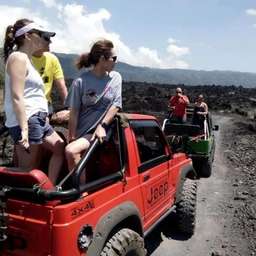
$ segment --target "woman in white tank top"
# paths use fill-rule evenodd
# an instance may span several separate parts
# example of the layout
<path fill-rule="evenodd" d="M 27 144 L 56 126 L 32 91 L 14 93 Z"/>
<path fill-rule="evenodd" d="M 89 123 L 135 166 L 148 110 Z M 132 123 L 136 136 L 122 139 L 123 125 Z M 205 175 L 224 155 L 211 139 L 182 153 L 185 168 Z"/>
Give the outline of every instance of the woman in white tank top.
<path fill-rule="evenodd" d="M 32 54 L 44 46 L 44 36 L 56 33 L 43 31 L 41 27 L 29 20 L 25 19 L 20 19 L 13 25 L 7 27 L 4 45 L 4 58 L 6 63 L 5 82 L 5 98 L 4 107 L 6 115 L 6 121 L 5 125 L 9 128 L 9 132 L 16 145 L 16 151 L 18 159 L 18 165 L 23 171 L 38 168 L 38 156 L 40 145 L 50 150 L 52 154 L 48 170 L 49 177 L 53 183 L 56 183 L 63 160 L 64 152 L 64 142 L 60 137 L 47 122 L 48 109 L 46 97 L 44 96 L 43 82 L 39 74 L 31 63 Z"/>

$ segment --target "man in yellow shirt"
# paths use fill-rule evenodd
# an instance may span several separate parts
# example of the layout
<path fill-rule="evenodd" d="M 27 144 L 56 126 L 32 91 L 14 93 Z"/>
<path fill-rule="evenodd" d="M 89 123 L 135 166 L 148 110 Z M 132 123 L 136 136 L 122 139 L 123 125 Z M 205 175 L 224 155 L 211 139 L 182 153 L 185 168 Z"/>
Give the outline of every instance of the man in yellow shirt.
<path fill-rule="evenodd" d="M 44 39 L 44 47 L 38 51 L 33 54 L 32 61 L 34 66 L 40 74 L 43 80 L 44 84 L 45 94 L 48 101 L 49 107 L 49 111 L 50 115 L 53 111 L 52 104 L 52 99 L 51 97 L 53 86 L 56 86 L 61 99 L 62 104 L 64 105 L 64 102 L 67 96 L 67 89 L 64 78 L 63 72 L 59 61 L 57 57 L 53 54 L 49 52 L 50 48 L 49 47 L 51 41 L 50 37 L 54 36 L 56 33 L 44 33 L 40 36 Z"/>

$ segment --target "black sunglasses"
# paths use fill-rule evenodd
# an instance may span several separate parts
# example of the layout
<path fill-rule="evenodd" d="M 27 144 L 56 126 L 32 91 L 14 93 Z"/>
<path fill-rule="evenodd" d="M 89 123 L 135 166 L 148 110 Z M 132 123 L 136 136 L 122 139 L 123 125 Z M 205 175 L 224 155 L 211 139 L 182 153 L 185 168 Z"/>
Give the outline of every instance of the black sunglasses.
<path fill-rule="evenodd" d="M 117 61 L 117 56 L 111 56 L 111 57 L 114 63 L 115 62 Z"/>
<path fill-rule="evenodd" d="M 45 41 L 50 42 L 51 42 L 51 40 L 49 36 L 44 32 L 36 30 L 33 30 L 29 33 L 34 33 L 38 35 L 39 37 L 44 39 Z"/>
<path fill-rule="evenodd" d="M 117 60 L 117 56 L 104 56 L 106 60 L 112 59 L 113 62 L 116 62 Z"/>

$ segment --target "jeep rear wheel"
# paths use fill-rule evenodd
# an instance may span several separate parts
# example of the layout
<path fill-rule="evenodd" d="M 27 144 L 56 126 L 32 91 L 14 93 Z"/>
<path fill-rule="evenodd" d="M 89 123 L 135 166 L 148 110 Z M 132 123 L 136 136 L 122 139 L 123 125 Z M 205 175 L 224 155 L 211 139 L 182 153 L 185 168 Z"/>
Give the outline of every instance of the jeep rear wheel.
<path fill-rule="evenodd" d="M 121 230 L 111 237 L 107 242 L 100 255 L 101 256 L 144 256 L 146 255 L 146 251 L 144 247 L 144 241 L 142 237 L 137 233 L 132 230 L 128 229 L 121 229 Z"/>
<path fill-rule="evenodd" d="M 200 177 L 207 178 L 211 176 L 212 170 L 212 161 L 208 158 L 206 159 L 193 159 L 193 166 L 199 178 Z"/>
<path fill-rule="evenodd" d="M 211 176 L 212 168 L 212 163 L 210 159 L 208 158 L 209 159 L 204 159 L 201 164 L 200 175 L 202 177 L 203 177 L 207 178 Z"/>
<path fill-rule="evenodd" d="M 177 223 L 179 231 L 183 233 L 184 234 L 189 235 L 191 236 L 194 232 L 195 225 L 196 207 L 197 187 L 197 182 L 194 180 L 186 179 L 184 183 L 183 189 L 181 197 L 181 200 L 178 202 L 176 210 Z"/>

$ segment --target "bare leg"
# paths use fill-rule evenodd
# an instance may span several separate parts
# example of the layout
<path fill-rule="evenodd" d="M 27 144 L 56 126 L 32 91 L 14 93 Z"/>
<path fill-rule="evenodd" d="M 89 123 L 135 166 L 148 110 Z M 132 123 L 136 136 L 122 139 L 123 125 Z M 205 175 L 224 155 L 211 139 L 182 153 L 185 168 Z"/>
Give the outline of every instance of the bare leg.
<path fill-rule="evenodd" d="M 38 153 L 41 145 L 39 144 L 34 144 L 30 145 L 30 153 L 29 153 L 25 151 L 24 147 L 23 147 L 19 145 L 15 145 L 16 157 L 17 159 L 14 161 L 18 162 L 18 166 L 21 170 L 22 171 L 29 171 L 33 169 L 38 168 L 39 166 L 37 159 Z"/>
<path fill-rule="evenodd" d="M 81 154 L 89 148 L 90 144 L 90 142 L 89 142 L 92 135 L 85 135 L 87 136 L 78 139 L 74 141 L 67 145 L 65 150 L 66 158 L 68 163 L 68 167 L 69 171 L 71 171 L 81 159 Z"/>
<path fill-rule="evenodd" d="M 52 156 L 50 160 L 48 171 L 48 175 L 49 179 L 54 183 L 52 184 L 56 184 L 56 182 L 62 166 L 64 157 L 64 149 L 65 145 L 64 142 L 56 132 L 55 132 L 49 136 L 46 136 L 43 141 L 43 147 L 44 147 L 52 152 Z"/>

